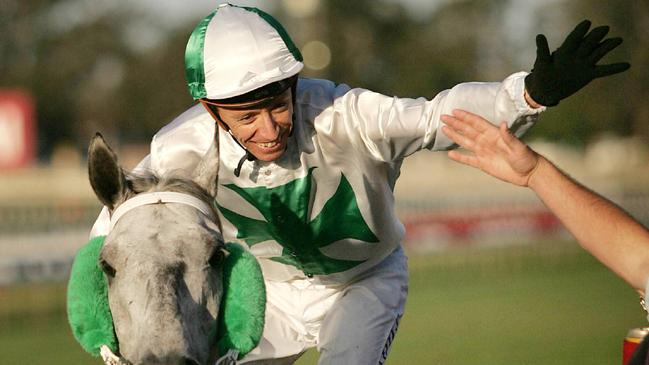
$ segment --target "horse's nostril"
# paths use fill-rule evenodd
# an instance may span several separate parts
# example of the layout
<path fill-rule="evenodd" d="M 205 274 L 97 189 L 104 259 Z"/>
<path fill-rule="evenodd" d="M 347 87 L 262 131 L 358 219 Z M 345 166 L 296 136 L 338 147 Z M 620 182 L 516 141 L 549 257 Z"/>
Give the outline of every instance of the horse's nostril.
<path fill-rule="evenodd" d="M 186 365 L 201 365 L 196 360 L 189 358 L 185 358 L 183 364 Z"/>

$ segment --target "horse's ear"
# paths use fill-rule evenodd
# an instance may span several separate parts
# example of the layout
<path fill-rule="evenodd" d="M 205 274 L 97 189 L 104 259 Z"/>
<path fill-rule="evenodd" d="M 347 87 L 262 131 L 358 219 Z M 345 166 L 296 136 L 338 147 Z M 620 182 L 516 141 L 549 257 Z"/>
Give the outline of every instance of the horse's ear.
<path fill-rule="evenodd" d="M 108 145 L 100 133 L 96 133 L 89 144 L 88 155 L 88 167 L 90 183 L 99 200 L 111 210 L 113 210 L 119 202 L 123 200 L 128 190 L 127 180 L 123 171 L 118 164 L 116 155 Z"/>
<path fill-rule="evenodd" d="M 212 144 L 195 169 L 193 173 L 193 180 L 206 190 L 212 197 L 216 196 L 218 182 L 217 178 L 219 166 L 219 126 L 215 125 L 215 130 Z"/>

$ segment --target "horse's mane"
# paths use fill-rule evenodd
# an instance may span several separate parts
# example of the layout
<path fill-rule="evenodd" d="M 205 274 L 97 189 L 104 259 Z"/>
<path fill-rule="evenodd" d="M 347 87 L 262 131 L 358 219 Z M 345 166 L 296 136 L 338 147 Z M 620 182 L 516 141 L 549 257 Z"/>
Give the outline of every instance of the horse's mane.
<path fill-rule="evenodd" d="M 133 193 L 126 199 L 138 194 L 148 192 L 160 192 L 164 191 L 173 192 L 185 193 L 195 197 L 203 201 L 208 204 L 215 214 L 217 216 L 214 206 L 214 198 L 203 188 L 193 180 L 183 177 L 179 174 L 168 174 L 160 176 L 152 172 L 140 172 L 130 172 L 126 174 L 129 189 Z"/>

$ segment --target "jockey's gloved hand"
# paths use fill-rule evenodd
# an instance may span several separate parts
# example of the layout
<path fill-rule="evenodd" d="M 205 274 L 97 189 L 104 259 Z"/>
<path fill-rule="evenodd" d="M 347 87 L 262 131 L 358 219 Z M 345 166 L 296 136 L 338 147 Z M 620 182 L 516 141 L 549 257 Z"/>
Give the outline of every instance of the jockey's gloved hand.
<path fill-rule="evenodd" d="M 611 38 L 603 40 L 609 30 L 609 26 L 599 26 L 588 32 L 591 22 L 585 19 L 568 35 L 562 45 L 550 54 L 547 39 L 542 33 L 536 36 L 537 52 L 537 57 L 532 71 L 525 79 L 526 90 L 533 100 L 544 106 L 555 106 L 563 99 L 578 91 L 594 79 L 622 72 L 630 67 L 629 63 L 617 63 L 605 65 L 597 65 L 597 62 L 609 52 L 622 43 L 622 38 Z"/>

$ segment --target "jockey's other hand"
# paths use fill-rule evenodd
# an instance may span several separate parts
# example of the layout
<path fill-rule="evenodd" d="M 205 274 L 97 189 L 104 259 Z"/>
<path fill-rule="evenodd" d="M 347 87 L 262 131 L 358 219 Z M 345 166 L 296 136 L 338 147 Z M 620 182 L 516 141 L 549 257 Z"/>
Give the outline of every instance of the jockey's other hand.
<path fill-rule="evenodd" d="M 532 72 L 525 78 L 525 86 L 532 99 L 543 106 L 553 106 L 582 88 L 595 78 L 603 77 L 626 71 L 631 65 L 625 62 L 602 65 L 597 65 L 598 61 L 624 41 L 620 37 L 604 39 L 609 30 L 609 26 L 598 26 L 588 32 L 591 24 L 590 20 L 584 20 L 567 36 L 562 45 L 550 54 L 547 39 L 542 33 L 536 36 L 537 56 Z"/>

